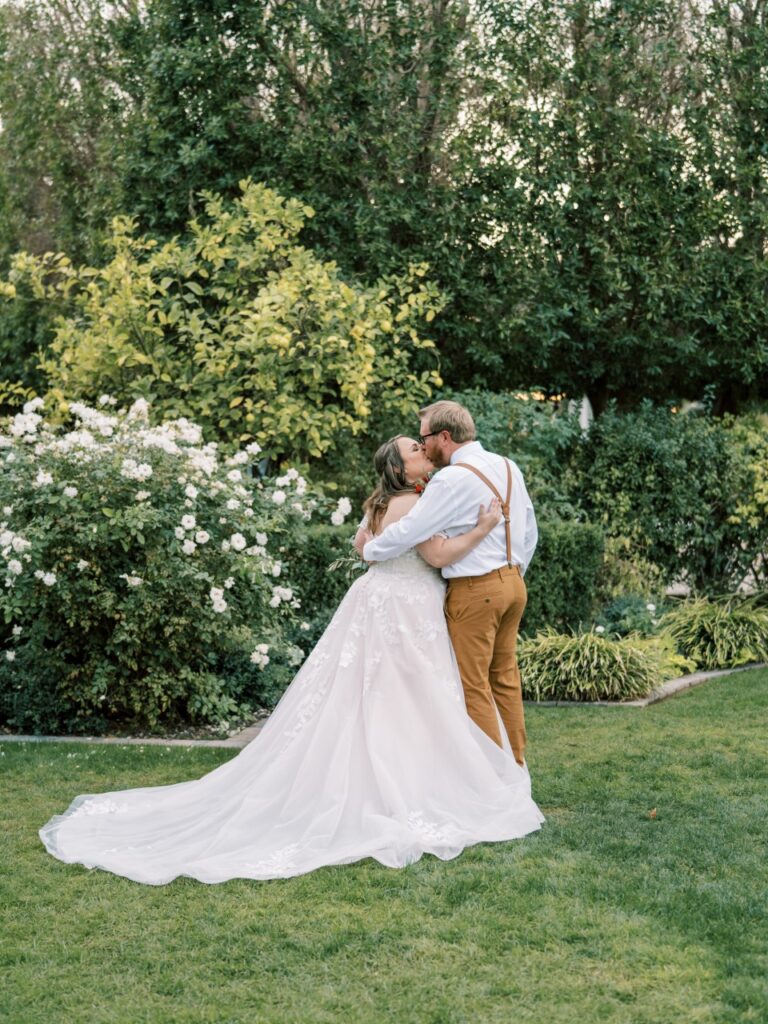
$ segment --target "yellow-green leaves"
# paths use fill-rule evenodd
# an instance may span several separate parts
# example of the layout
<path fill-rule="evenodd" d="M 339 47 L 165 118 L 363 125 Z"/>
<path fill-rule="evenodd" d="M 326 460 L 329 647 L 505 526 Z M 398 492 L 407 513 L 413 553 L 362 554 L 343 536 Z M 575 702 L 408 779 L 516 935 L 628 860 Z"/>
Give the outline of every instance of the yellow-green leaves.
<path fill-rule="evenodd" d="M 120 401 L 151 394 L 155 412 L 190 416 L 223 442 L 255 438 L 269 455 L 304 461 L 322 456 L 341 432 L 359 433 L 366 425 L 373 405 L 411 415 L 440 381 L 435 368 L 413 372 L 410 361 L 415 350 L 435 347 L 418 333 L 441 309 L 445 301 L 428 278 L 425 264 L 413 264 L 404 276 L 387 279 L 367 288 L 343 278 L 338 268 L 298 244 L 298 235 L 311 210 L 295 200 L 286 200 L 262 184 L 244 180 L 240 197 L 230 204 L 215 194 L 204 193 L 204 214 L 189 223 L 187 235 L 162 244 L 137 235 L 133 220 L 123 217 L 113 220 L 112 259 L 104 268 L 73 268 L 64 255 L 17 256 L 12 277 L 26 279 L 41 296 L 67 297 L 66 313 L 57 324 L 51 355 L 45 365 L 51 384 L 70 397 L 94 399 L 107 390 Z M 4 287 L 10 301 L 13 279 Z"/>

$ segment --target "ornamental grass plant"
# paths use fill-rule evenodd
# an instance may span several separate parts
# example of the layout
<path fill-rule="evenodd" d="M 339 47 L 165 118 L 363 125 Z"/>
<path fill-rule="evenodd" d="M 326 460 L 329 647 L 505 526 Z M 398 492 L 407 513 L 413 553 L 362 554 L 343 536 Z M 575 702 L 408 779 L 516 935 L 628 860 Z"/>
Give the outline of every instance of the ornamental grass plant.
<path fill-rule="evenodd" d="M 608 700 L 629 700 L 646 696 L 659 682 L 659 670 L 662 654 L 656 641 L 636 637 L 612 638 L 593 632 L 559 633 L 551 629 L 546 629 L 533 637 L 521 640 L 519 649 L 524 695 L 527 699 L 585 701 Z"/>
<path fill-rule="evenodd" d="M 662 618 L 661 625 L 673 638 L 679 650 L 692 660 L 698 668 L 707 670 L 738 666 L 768 660 L 768 608 L 762 607 L 754 600 L 730 597 L 719 601 L 700 598 L 681 603 Z"/>
<path fill-rule="evenodd" d="M 127 411 L 115 412 L 107 395 L 98 409 L 71 403 L 72 427 L 53 430 L 41 417 L 42 399 L 31 400 L 0 436 L 0 721 L 13 730 L 95 732 L 117 727 L 149 730 L 181 724 L 213 724 L 225 728 L 228 721 L 278 697 L 304 656 L 295 642 L 299 601 L 284 553 L 293 549 L 294 532 L 320 505 L 296 469 L 265 483 L 251 475 L 250 468 L 261 450 L 256 442 L 226 457 L 215 443 L 204 444 L 201 428 L 185 419 L 150 426 L 147 402 L 138 399 Z M 333 512 L 333 523 L 340 524 L 351 509 L 343 498 Z"/>

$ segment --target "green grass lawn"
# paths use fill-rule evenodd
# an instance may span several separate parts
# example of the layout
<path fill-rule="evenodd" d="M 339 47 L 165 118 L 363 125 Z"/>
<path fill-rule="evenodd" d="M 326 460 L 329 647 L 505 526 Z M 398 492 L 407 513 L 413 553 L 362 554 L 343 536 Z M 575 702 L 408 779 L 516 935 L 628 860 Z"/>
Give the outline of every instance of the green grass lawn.
<path fill-rule="evenodd" d="M 36 829 L 79 793 L 195 778 L 233 755 L 229 750 L 0 743 L 2 850 L 0 1020 L 29 1024 L 208 1022 L 230 1024 L 398 1021 L 408 1024 L 611 1022 L 669 1024 L 768 1021 L 768 860 L 766 856 L 768 671 L 758 670 L 720 679 L 645 710 L 583 707 L 529 709 L 528 718 L 534 794 L 549 820 L 540 833 L 519 842 L 476 846 L 449 864 L 428 857 L 404 870 L 388 870 L 372 862 L 322 870 L 298 879 L 205 886 L 185 878 L 158 889 L 58 862 L 44 853 Z"/>

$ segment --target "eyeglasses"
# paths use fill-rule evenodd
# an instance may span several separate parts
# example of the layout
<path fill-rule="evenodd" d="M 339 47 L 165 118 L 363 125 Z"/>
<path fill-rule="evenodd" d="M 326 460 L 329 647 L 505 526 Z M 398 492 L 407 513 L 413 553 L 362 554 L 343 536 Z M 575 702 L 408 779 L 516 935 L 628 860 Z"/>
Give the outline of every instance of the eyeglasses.
<path fill-rule="evenodd" d="M 419 435 L 418 439 L 419 443 L 423 445 L 425 443 L 426 439 L 432 436 L 436 436 L 438 434 L 442 431 L 436 431 L 438 432 L 433 432 L 422 435 Z"/>

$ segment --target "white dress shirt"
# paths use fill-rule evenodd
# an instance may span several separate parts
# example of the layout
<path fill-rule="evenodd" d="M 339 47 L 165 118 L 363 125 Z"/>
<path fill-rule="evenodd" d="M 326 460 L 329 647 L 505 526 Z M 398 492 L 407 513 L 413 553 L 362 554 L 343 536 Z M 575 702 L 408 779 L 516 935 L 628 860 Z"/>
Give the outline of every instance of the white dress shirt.
<path fill-rule="evenodd" d="M 507 476 L 504 457 L 485 451 L 479 441 L 464 444 L 452 454 L 450 465 L 437 472 L 411 510 L 398 521 L 390 525 L 364 546 L 364 559 L 371 562 L 385 561 L 398 556 L 438 533 L 443 533 L 450 537 L 466 532 L 476 525 L 480 505 L 488 506 L 493 496 L 487 485 L 470 470 L 455 466 L 456 462 L 465 462 L 477 467 L 497 488 L 503 500 L 506 496 Z M 534 511 L 521 472 L 515 463 L 510 461 L 512 472 L 512 490 L 510 500 L 511 561 L 525 573 L 539 538 Z M 503 519 L 473 550 L 460 560 L 442 569 L 444 578 L 478 576 L 507 565 L 505 526 Z"/>

